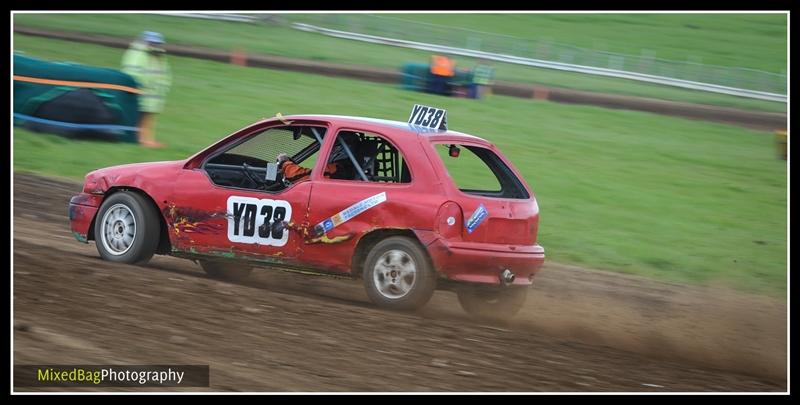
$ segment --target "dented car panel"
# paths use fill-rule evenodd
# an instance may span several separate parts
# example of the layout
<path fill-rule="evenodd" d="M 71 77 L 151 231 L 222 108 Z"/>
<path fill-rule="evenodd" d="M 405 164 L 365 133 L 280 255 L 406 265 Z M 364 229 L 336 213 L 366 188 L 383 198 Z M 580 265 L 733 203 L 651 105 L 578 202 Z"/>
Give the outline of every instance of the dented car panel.
<path fill-rule="evenodd" d="M 173 186 L 172 181 L 184 163 L 183 161 L 172 161 L 170 162 L 140 163 L 116 166 L 100 169 L 90 172 L 85 178 L 83 191 L 70 200 L 70 218 L 72 233 L 80 240 L 79 235 L 92 241 L 92 226 L 94 217 L 104 198 L 115 191 L 121 189 L 137 190 L 147 195 L 160 210 L 171 196 Z"/>
<path fill-rule="evenodd" d="M 87 175 L 83 192 L 72 199 L 69 206 L 71 228 L 77 239 L 84 242 L 92 239 L 92 223 L 104 198 L 120 189 L 136 190 L 147 196 L 157 208 L 169 239 L 169 253 L 180 257 L 229 259 L 304 267 L 317 271 L 347 274 L 358 268 L 356 253 L 359 244 L 382 232 L 404 232 L 415 237 L 426 250 L 440 277 L 456 281 L 498 285 L 502 271 L 510 269 L 517 275 L 514 285 L 528 285 L 544 261 L 544 250 L 537 243 L 539 209 L 533 194 L 518 172 L 492 144 L 479 138 L 453 131 L 419 132 L 401 122 L 337 116 L 308 115 L 267 119 L 241 129 L 185 160 L 116 166 L 94 171 Z M 275 192 L 215 183 L 204 164 L 218 152 L 269 128 L 284 127 L 288 125 L 313 125 L 326 130 L 310 178 Z M 361 131 L 379 135 L 400 152 L 405 160 L 411 181 L 400 183 L 331 179 L 322 174 L 339 131 Z M 519 179 L 521 197 L 507 198 L 470 194 L 457 189 L 433 147 L 442 143 L 454 143 L 488 149 L 507 167 L 507 175 Z"/>
<path fill-rule="evenodd" d="M 289 262 L 298 256 L 299 239 L 295 223 L 301 223 L 305 215 L 312 184 L 308 182 L 297 184 L 279 194 L 270 194 L 254 190 L 225 188 L 215 185 L 201 169 L 182 170 L 177 179 L 178 187 L 164 213 L 170 236 L 173 252 L 218 256 L 222 252 L 233 257 L 270 257 Z M 281 221 L 286 220 L 287 224 L 280 230 L 265 227 L 264 221 L 257 221 L 267 210 Z M 249 238 L 244 231 L 253 231 Z"/>
<path fill-rule="evenodd" d="M 447 241 L 443 239 L 438 239 L 427 247 L 436 268 L 444 277 L 456 281 L 489 284 L 499 284 L 498 275 L 508 268 L 516 275 L 513 285 L 532 285 L 533 278 L 540 269 L 544 261 L 544 249 L 537 245 L 523 246 Z"/>
<path fill-rule="evenodd" d="M 102 200 L 102 196 L 82 193 L 71 198 L 68 208 L 68 217 L 70 221 L 70 225 L 71 231 L 79 242 L 88 243 L 91 228 L 94 218 Z"/>

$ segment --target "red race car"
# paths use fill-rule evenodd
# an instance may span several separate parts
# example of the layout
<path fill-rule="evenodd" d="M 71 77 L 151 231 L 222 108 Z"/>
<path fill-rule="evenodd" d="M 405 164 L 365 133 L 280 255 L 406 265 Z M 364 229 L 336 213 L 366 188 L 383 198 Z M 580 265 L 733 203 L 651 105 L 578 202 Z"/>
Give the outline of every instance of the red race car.
<path fill-rule="evenodd" d="M 537 242 L 539 210 L 533 194 L 512 164 L 487 140 L 446 129 L 446 111 L 415 104 L 408 122 L 355 117 L 318 115 L 278 116 L 249 125 L 185 160 L 124 165 L 96 170 L 87 174 L 82 192 L 71 199 L 69 206 L 70 229 L 80 242 L 94 240 L 101 258 L 116 262 L 144 264 L 156 253 L 196 260 L 211 277 L 234 279 L 246 277 L 254 267 L 268 267 L 361 277 L 371 300 L 382 307 L 411 310 L 427 303 L 436 288 L 455 291 L 464 310 L 479 317 L 511 317 L 521 307 L 533 278 L 544 262 L 544 250 Z"/>

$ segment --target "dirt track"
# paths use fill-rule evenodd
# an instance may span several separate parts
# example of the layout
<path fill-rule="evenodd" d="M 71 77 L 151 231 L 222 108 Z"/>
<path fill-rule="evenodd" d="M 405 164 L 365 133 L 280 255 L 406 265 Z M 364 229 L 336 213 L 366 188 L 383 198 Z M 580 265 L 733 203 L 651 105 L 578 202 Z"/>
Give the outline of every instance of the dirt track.
<path fill-rule="evenodd" d="M 368 303 L 360 282 L 263 270 L 244 283 L 212 281 L 191 261 L 158 256 L 145 268 L 101 262 L 93 244 L 78 244 L 67 229 L 66 207 L 69 197 L 80 190 L 79 184 L 29 175 L 14 174 L 14 364 L 211 364 L 211 390 L 282 391 L 786 391 L 786 301 L 722 290 L 667 284 L 638 278 L 549 264 L 540 274 L 525 310 L 509 324 L 481 325 L 464 316 L 453 294 L 439 291 L 429 305 L 416 314 L 381 311 Z"/>

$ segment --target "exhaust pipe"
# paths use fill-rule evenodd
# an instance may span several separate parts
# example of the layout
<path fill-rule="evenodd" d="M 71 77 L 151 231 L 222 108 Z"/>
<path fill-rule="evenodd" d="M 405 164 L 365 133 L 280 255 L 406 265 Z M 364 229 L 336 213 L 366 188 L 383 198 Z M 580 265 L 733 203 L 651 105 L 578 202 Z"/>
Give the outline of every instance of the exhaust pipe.
<path fill-rule="evenodd" d="M 507 286 L 513 283 L 515 279 L 515 274 L 508 269 L 505 269 L 499 276 L 501 284 L 505 286 Z"/>

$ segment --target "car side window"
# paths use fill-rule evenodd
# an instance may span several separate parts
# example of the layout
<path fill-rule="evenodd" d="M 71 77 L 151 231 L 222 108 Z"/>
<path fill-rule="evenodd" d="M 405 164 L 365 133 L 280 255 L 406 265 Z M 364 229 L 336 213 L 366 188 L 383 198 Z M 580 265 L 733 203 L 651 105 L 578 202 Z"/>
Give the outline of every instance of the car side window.
<path fill-rule="evenodd" d="M 234 146 L 218 157 L 218 159 L 241 159 L 254 161 L 252 164 L 263 166 L 268 162 L 274 162 L 278 153 L 286 153 L 289 157 L 299 158 L 298 154 L 312 144 L 316 144 L 316 140 L 311 136 L 303 136 L 302 131 L 303 127 L 278 127 L 269 129 L 249 138 L 243 142 Z"/>
<path fill-rule="evenodd" d="M 411 174 L 406 161 L 398 149 L 383 137 L 373 133 L 344 130 L 338 133 L 327 162 L 326 176 L 332 179 L 389 183 L 411 183 Z"/>
<path fill-rule="evenodd" d="M 282 126 L 271 128 L 250 136 L 208 159 L 203 165 L 212 181 L 217 185 L 258 190 L 270 192 L 278 192 L 290 186 L 279 175 L 271 180 L 268 170 L 268 164 L 277 164 L 276 160 L 279 154 L 284 154 L 296 164 L 312 167 L 316 161 L 320 145 L 318 139 L 323 139 L 326 131 L 325 127 L 299 126 Z"/>
<path fill-rule="evenodd" d="M 475 146 L 446 143 L 448 144 L 436 144 L 436 149 L 453 183 L 464 193 L 483 196 L 502 198 L 513 198 L 526 199 L 530 197 L 521 182 L 507 165 L 490 149 Z"/>

